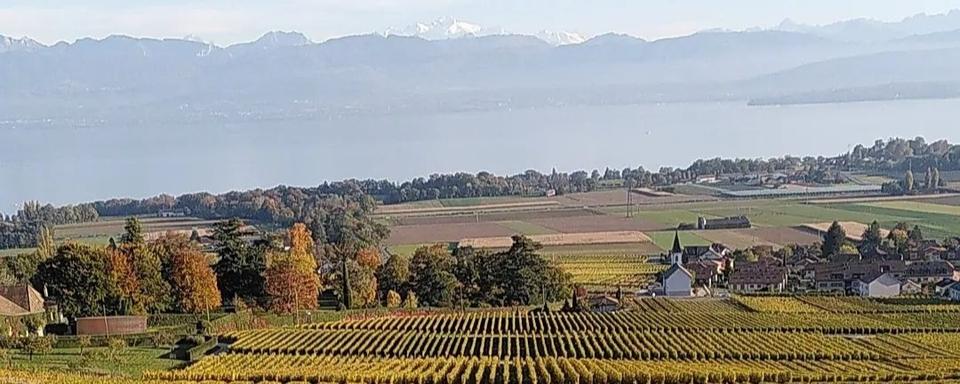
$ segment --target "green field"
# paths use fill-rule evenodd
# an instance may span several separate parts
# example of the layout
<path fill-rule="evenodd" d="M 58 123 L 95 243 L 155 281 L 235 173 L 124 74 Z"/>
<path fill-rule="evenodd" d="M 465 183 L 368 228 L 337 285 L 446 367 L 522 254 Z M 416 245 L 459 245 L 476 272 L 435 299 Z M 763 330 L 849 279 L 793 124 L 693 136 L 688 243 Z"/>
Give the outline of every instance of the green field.
<path fill-rule="evenodd" d="M 949 215 L 960 216 L 960 206 L 954 206 L 915 201 L 898 200 L 900 201 L 890 201 L 867 203 L 859 204 L 867 206 L 912 211 L 924 213 L 942 214 Z"/>
<path fill-rule="evenodd" d="M 181 361 L 163 358 L 161 357 L 169 351 L 165 349 L 132 347 L 124 350 L 112 359 L 108 357 L 107 348 L 84 348 L 84 356 L 79 355 L 80 350 L 73 348 L 58 348 L 47 354 L 35 354 L 32 359 L 28 355 L 18 352 L 10 354 L 10 365 L 19 369 L 70 372 L 81 372 L 101 374 L 117 374 L 122 376 L 137 377 L 144 371 L 163 370 L 171 369 L 184 365 Z"/>
<path fill-rule="evenodd" d="M 673 243 L 676 232 L 670 231 L 662 231 L 660 232 L 648 232 L 646 233 L 658 247 L 666 251 L 672 248 Z M 680 240 L 683 246 L 710 245 L 711 242 L 693 233 L 681 231 L 679 233 Z"/>

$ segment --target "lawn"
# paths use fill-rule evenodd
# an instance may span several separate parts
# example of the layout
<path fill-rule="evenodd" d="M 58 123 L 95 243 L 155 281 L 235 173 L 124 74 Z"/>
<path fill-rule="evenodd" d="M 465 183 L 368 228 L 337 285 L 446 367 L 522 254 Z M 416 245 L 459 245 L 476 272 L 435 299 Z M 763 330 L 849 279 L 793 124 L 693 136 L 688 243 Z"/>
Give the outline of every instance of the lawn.
<path fill-rule="evenodd" d="M 85 357 L 80 355 L 80 350 L 73 348 L 58 348 L 47 354 L 39 355 L 34 355 L 32 359 L 27 355 L 18 351 L 9 353 L 10 364 L 19 369 L 70 372 L 80 372 L 103 374 L 117 374 L 130 377 L 138 377 L 145 371 L 153 371 L 166 370 L 181 366 L 183 362 L 176 360 L 167 359 L 160 357 L 169 351 L 165 349 L 131 347 L 126 349 L 115 358 L 111 360 L 107 355 L 107 348 L 85 348 L 84 353 Z"/>
<path fill-rule="evenodd" d="M 468 207 L 495 204 L 504 204 L 522 202 L 530 202 L 535 201 L 528 198 L 513 196 L 502 196 L 498 197 L 485 197 L 463 198 L 443 199 L 438 201 L 444 207 Z"/>
<path fill-rule="evenodd" d="M 645 210 L 641 208 L 640 212 L 634 216 L 640 219 L 653 221 L 661 224 L 669 228 L 675 228 L 682 223 L 696 223 L 699 217 L 704 215 L 708 217 L 713 217 L 713 214 L 705 214 L 688 210 L 675 209 L 665 210 Z"/>
<path fill-rule="evenodd" d="M 650 232 L 646 233 L 658 247 L 666 251 L 670 250 L 672 248 L 675 232 L 671 231 L 662 231 L 660 232 Z M 681 231 L 680 230 L 679 235 L 682 246 L 706 245 L 710 245 L 711 242 L 691 232 Z"/>

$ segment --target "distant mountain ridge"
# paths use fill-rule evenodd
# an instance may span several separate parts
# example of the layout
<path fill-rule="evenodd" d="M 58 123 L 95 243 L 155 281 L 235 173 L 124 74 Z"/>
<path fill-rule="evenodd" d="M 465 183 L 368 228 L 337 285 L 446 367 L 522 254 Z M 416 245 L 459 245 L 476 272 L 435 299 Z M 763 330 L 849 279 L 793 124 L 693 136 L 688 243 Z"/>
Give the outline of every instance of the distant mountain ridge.
<path fill-rule="evenodd" d="M 553 38 L 499 33 L 483 34 L 467 23 L 451 18 L 417 30 L 419 34 L 441 29 L 448 38 L 429 39 L 390 33 L 349 36 L 316 43 L 299 32 L 269 32 L 255 41 L 222 47 L 195 38 L 159 39 L 118 35 L 45 46 L 27 38 L 0 38 L 0 122 L 37 119 L 66 119 L 121 120 L 125 119 L 222 120 L 283 119 L 352 114 L 483 110 L 500 108 L 694 101 L 860 101 L 883 97 L 951 97 L 960 59 L 960 29 L 867 42 L 833 38 L 817 33 L 778 30 L 714 31 L 650 41 L 627 35 L 608 33 L 589 38 L 561 32 L 550 33 Z M 948 18 L 933 18 L 940 27 L 952 26 L 952 12 Z"/>

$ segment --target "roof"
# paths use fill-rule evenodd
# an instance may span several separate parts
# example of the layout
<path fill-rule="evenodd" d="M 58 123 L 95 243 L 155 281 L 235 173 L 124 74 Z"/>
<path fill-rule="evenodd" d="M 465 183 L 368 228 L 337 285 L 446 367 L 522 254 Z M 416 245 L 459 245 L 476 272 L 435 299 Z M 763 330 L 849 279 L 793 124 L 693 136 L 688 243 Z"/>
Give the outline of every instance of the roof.
<path fill-rule="evenodd" d="M 611 297 L 607 295 L 603 295 L 603 296 L 591 298 L 590 301 L 591 305 L 596 306 L 620 306 L 620 301 L 615 298 Z"/>
<path fill-rule="evenodd" d="M 956 284 L 957 284 L 957 282 L 951 279 L 943 279 L 934 285 L 938 288 L 948 288 Z"/>
<path fill-rule="evenodd" d="M 0 286 L 0 315 L 7 316 L 20 316 L 44 312 L 44 300 L 39 292 L 31 286 L 27 284 L 7 286 Z"/>
<path fill-rule="evenodd" d="M 700 279 L 707 279 L 712 278 L 718 274 L 718 270 L 719 266 L 717 262 L 703 261 L 697 261 L 693 262 L 690 262 L 684 265 L 686 269 L 694 274 L 694 276 Z"/>
<path fill-rule="evenodd" d="M 692 278 L 694 278 L 690 271 L 685 268 L 679 264 L 674 264 L 663 273 L 663 279 L 665 280 L 669 278 L 673 275 L 677 273 L 683 273 Z"/>
<path fill-rule="evenodd" d="M 863 283 L 871 284 L 875 282 L 885 286 L 898 286 L 902 283 L 889 273 L 885 273 L 881 274 L 877 274 L 860 279 Z"/>
<path fill-rule="evenodd" d="M 730 275 L 729 282 L 732 284 L 758 284 L 767 285 L 783 283 L 786 277 L 786 269 L 779 265 L 767 262 L 754 262 L 752 263 L 740 263 L 734 272 Z"/>
<path fill-rule="evenodd" d="M 681 245 L 679 237 L 679 233 L 680 232 L 676 231 L 674 241 L 673 240 L 672 254 L 682 254 L 683 252 L 683 248 Z"/>

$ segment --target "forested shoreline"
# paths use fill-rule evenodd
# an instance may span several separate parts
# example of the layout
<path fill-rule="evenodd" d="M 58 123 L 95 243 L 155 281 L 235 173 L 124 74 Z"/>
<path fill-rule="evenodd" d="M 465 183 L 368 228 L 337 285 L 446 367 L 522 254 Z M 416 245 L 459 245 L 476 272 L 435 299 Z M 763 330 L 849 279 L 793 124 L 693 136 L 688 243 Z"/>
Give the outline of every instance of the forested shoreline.
<path fill-rule="evenodd" d="M 647 170 L 642 167 L 585 171 L 543 173 L 533 170 L 510 176 L 499 176 L 488 172 L 444 174 L 437 174 L 398 183 L 386 180 L 348 180 L 324 183 L 314 187 L 279 186 L 268 189 L 257 189 L 216 194 L 201 192 L 177 196 L 161 195 L 145 199 L 113 199 L 60 207 L 30 202 L 14 215 L 5 217 L 0 224 L 0 248 L 33 247 L 36 243 L 39 227 L 95 221 L 104 216 L 123 216 L 155 215 L 164 211 L 210 220 L 238 218 L 276 226 L 288 226 L 295 222 L 303 222 L 315 229 L 314 222 L 323 220 L 327 213 L 341 206 L 353 205 L 366 212 L 373 212 L 376 205 L 440 199 L 509 196 L 537 196 L 594 191 L 610 184 L 637 187 L 657 187 L 694 180 L 700 176 L 722 174 L 745 174 L 765 172 L 793 172 L 797 178 L 810 182 L 835 182 L 833 171 L 891 172 L 919 171 L 933 168 L 942 171 L 960 171 L 960 147 L 943 140 L 929 143 L 919 138 L 878 140 L 871 146 L 858 145 L 849 152 L 835 157 L 785 157 L 766 159 L 699 159 L 684 169 L 664 167 L 656 171 Z"/>

